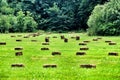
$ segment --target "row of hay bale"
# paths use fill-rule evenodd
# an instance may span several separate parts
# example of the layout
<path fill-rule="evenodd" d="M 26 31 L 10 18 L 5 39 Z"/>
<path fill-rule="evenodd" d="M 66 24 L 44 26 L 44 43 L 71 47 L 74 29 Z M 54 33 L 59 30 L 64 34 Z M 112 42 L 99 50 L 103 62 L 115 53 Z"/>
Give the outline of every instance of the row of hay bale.
<path fill-rule="evenodd" d="M 117 56 L 118 56 L 118 53 L 116 52 L 109 52 L 108 55 Z M 80 52 L 76 52 L 76 55 L 86 55 L 86 52 L 82 52 L 78 51 Z M 19 52 L 14 53 L 16 54 L 14 55 L 19 56 L 23 55 L 23 53 L 19 51 Z M 61 55 L 61 52 L 52 52 L 52 55 Z M 80 50 L 88 50 L 90 48 L 86 47 L 82 47 L 84 48 L 80 48 Z M 19 47 L 15 48 L 15 50 L 23 50 L 23 48 L 22 47 Z M 41 48 L 41 50 L 49 50 L 49 48 Z"/>
<path fill-rule="evenodd" d="M 94 64 L 82 64 L 81 63 L 80 68 L 96 68 L 96 65 Z M 14 63 L 16 64 L 11 64 L 11 67 L 16 68 L 22 68 L 26 66 L 22 63 Z M 43 68 L 57 68 L 59 66 L 56 64 L 45 64 L 44 63 Z"/>

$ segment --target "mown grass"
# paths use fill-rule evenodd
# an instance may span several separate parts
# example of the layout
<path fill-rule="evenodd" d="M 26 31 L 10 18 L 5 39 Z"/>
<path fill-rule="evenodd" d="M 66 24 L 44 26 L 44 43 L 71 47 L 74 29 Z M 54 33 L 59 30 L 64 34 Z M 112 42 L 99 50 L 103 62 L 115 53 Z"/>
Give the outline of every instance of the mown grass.
<path fill-rule="evenodd" d="M 96 41 L 92 41 L 93 38 L 101 37 L 101 36 L 91 36 L 93 37 L 87 36 L 88 35 L 82 33 L 62 34 L 49 34 L 49 35 L 44 33 L 44 34 L 37 37 L 23 38 L 24 35 L 26 35 L 28 34 L 18 33 L 22 35 L 22 37 L 18 37 L 12 38 L 9 36 L 14 35 L 18 36 L 17 35 L 19 34 L 0 34 L 0 42 L 5 42 L 8 44 L 4 45 L 0 45 L 0 80 L 119 80 L 120 78 L 120 55 L 118 56 L 108 56 L 108 52 L 116 52 L 120 53 L 120 38 L 118 37 L 102 37 L 103 38 L 100 40 Z M 86 45 L 88 48 L 89 46 L 89 50 L 84 52 L 86 52 L 86 55 L 80 56 L 76 56 L 76 52 L 80 51 L 80 47 L 83 47 L 77 44 L 85 40 L 89 40 L 91 42 Z M 21 51 L 23 52 L 23 56 L 15 56 L 15 52 L 17 52 L 13 49 L 16 47 L 21 47 L 25 48 Z M 80 68 L 80 64 L 96 64 L 96 68 L 88 69 L 84 68 Z M 10 65 L 14 63 L 22 63 L 26 66 L 22 68 L 14 68 Z M 50 38 L 50 45 L 42 45 L 42 42 L 44 42 L 44 38 L 49 36 Z M 44 63 L 45 64 L 56 64 L 57 66 L 57 68 L 43 68 Z M 117 45 L 108 45 L 108 43 L 105 43 L 105 40 L 111 40 L 117 43 Z M 58 56 L 53 56 L 50 54 L 54 51 L 58 51 L 62 53 L 62 55 Z M 69 43 L 64 43 L 64 41 L 60 39 L 60 36 L 63 35 L 67 38 L 69 39 L 68 42 Z M 76 39 L 71 39 L 71 36 L 80 36 L 80 40 L 78 41 L 74 40 Z M 47 47 L 51 50 L 47 51 L 43 51 L 39 50 L 43 47 Z M 22 42 L 16 42 L 16 39 L 22 39 Z M 30 41 L 34 39 L 39 40 L 36 42 L 32 42 Z M 53 36 L 57 36 L 59 38 L 52 38 Z"/>

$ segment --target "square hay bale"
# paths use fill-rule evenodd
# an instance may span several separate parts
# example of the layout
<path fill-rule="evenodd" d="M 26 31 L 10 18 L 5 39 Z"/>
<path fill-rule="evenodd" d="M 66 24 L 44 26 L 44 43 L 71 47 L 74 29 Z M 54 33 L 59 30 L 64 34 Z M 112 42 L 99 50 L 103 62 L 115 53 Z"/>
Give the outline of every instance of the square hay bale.
<path fill-rule="evenodd" d="M 68 41 L 68 39 L 66 38 L 64 38 L 64 42 L 67 43 Z"/>
<path fill-rule="evenodd" d="M 17 37 L 15 35 L 11 35 L 11 37 Z"/>
<path fill-rule="evenodd" d="M 49 50 L 49 48 L 41 48 L 41 50 Z"/>
<path fill-rule="evenodd" d="M 94 38 L 93 41 L 98 41 L 98 39 L 96 38 Z"/>
<path fill-rule="evenodd" d="M 72 36 L 71 39 L 76 39 L 76 37 Z"/>
<path fill-rule="evenodd" d="M 80 40 L 80 36 L 76 36 L 76 40 Z"/>
<path fill-rule="evenodd" d="M 18 56 L 22 56 L 24 54 L 21 52 L 16 52 L 15 55 Z"/>
<path fill-rule="evenodd" d="M 107 40 L 104 42 L 108 43 L 113 42 L 111 40 Z"/>
<path fill-rule="evenodd" d="M 80 43 L 78 44 L 80 45 L 88 45 L 86 43 L 82 42 Z"/>
<path fill-rule="evenodd" d="M 59 36 L 62 38 L 60 39 L 64 39 L 65 38 L 64 35 Z"/>
<path fill-rule="evenodd" d="M 53 36 L 53 38 L 57 38 L 57 36 Z"/>
<path fill-rule="evenodd" d="M 53 33 L 49 32 L 46 34 L 49 35 Z"/>
<path fill-rule="evenodd" d="M 23 48 L 21 47 L 18 47 L 14 48 L 14 50 L 23 50 Z"/>
<path fill-rule="evenodd" d="M 18 63 L 20 64 L 12 64 L 11 67 L 25 67 L 24 64 Z"/>
<path fill-rule="evenodd" d="M 103 38 L 99 37 L 96 39 L 100 40 Z"/>
<path fill-rule="evenodd" d="M 80 67 L 83 68 L 96 68 L 96 65 L 94 64 L 81 64 Z"/>
<path fill-rule="evenodd" d="M 57 68 L 57 65 L 55 64 L 45 64 L 44 63 L 43 68 Z"/>
<path fill-rule="evenodd" d="M 45 42 L 49 42 L 49 37 L 46 37 L 45 40 Z"/>
<path fill-rule="evenodd" d="M 76 55 L 86 55 L 86 52 L 76 52 Z"/>
<path fill-rule="evenodd" d="M 109 45 L 116 45 L 118 43 L 114 42 L 110 42 Z"/>
<path fill-rule="evenodd" d="M 0 42 L 0 45 L 6 45 L 6 42 Z"/>
<path fill-rule="evenodd" d="M 49 45 L 49 43 L 47 42 L 43 42 L 42 45 Z"/>
<path fill-rule="evenodd" d="M 89 48 L 87 47 L 81 47 L 80 50 L 89 50 Z"/>
<path fill-rule="evenodd" d="M 86 43 L 89 43 L 91 41 L 88 40 L 86 40 L 82 42 Z"/>
<path fill-rule="evenodd" d="M 17 37 L 22 37 L 22 35 L 17 35 Z"/>
<path fill-rule="evenodd" d="M 31 40 L 31 42 L 37 42 L 37 40 Z"/>
<path fill-rule="evenodd" d="M 31 36 L 25 36 L 22 38 L 29 38 Z"/>
<path fill-rule="evenodd" d="M 21 42 L 22 40 L 21 39 L 17 39 L 16 42 Z"/>
<path fill-rule="evenodd" d="M 116 52 L 109 52 L 108 55 L 113 56 L 118 56 L 118 53 Z"/>
<path fill-rule="evenodd" d="M 31 37 L 36 37 L 38 35 L 35 33 L 31 35 L 33 36 Z"/>
<path fill-rule="evenodd" d="M 61 55 L 61 52 L 52 52 L 52 55 Z"/>

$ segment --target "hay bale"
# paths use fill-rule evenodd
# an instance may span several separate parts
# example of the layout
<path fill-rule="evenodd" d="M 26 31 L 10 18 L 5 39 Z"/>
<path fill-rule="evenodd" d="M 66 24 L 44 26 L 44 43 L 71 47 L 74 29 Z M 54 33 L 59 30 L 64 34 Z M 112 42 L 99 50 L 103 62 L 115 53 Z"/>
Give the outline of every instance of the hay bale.
<path fill-rule="evenodd" d="M 25 36 L 22 38 L 29 38 L 29 36 Z"/>
<path fill-rule="evenodd" d="M 86 52 L 76 52 L 76 55 L 86 55 Z"/>
<path fill-rule="evenodd" d="M 0 45 L 6 45 L 6 42 L 0 42 Z"/>
<path fill-rule="evenodd" d="M 22 37 L 22 35 L 17 35 L 17 37 Z"/>
<path fill-rule="evenodd" d="M 57 36 L 53 36 L 53 38 L 57 38 Z"/>
<path fill-rule="evenodd" d="M 59 36 L 62 38 L 60 39 L 64 39 L 65 38 L 64 35 Z"/>
<path fill-rule="evenodd" d="M 11 35 L 11 37 L 17 37 L 15 35 Z"/>
<path fill-rule="evenodd" d="M 45 64 L 44 63 L 43 68 L 57 68 L 57 65 L 55 64 Z"/>
<path fill-rule="evenodd" d="M 45 40 L 45 42 L 49 42 L 49 37 L 46 37 Z"/>
<path fill-rule="evenodd" d="M 16 52 L 15 55 L 18 56 L 22 56 L 24 54 L 21 52 Z"/>
<path fill-rule="evenodd" d="M 12 64 L 11 67 L 25 67 L 24 64 Z"/>
<path fill-rule="evenodd" d="M 16 42 L 21 42 L 22 40 L 21 39 L 17 39 Z"/>
<path fill-rule="evenodd" d="M 76 40 L 80 40 L 80 37 L 78 36 L 76 36 Z"/>
<path fill-rule="evenodd" d="M 82 68 L 96 68 L 96 65 L 94 64 L 83 64 L 79 66 Z"/>
<path fill-rule="evenodd" d="M 71 39 L 76 39 L 76 37 L 72 36 Z"/>
<path fill-rule="evenodd" d="M 109 45 L 116 45 L 118 43 L 114 42 L 110 42 Z"/>
<path fill-rule="evenodd" d="M 86 43 L 82 42 L 80 43 L 78 44 L 80 45 L 88 45 Z"/>
<path fill-rule="evenodd" d="M 107 40 L 104 42 L 109 43 L 113 41 Z"/>
<path fill-rule="evenodd" d="M 99 37 L 96 39 L 100 40 L 103 38 Z"/>
<path fill-rule="evenodd" d="M 37 42 L 37 40 L 31 40 L 31 42 Z"/>
<path fill-rule="evenodd" d="M 61 55 L 61 52 L 52 52 L 52 55 Z"/>
<path fill-rule="evenodd" d="M 86 43 L 89 43 L 91 41 L 88 40 L 86 40 L 82 42 Z"/>
<path fill-rule="evenodd" d="M 43 45 L 49 45 L 49 43 L 48 42 L 44 42 L 44 43 L 41 44 Z"/>
<path fill-rule="evenodd" d="M 87 47 L 81 47 L 80 50 L 89 50 L 89 48 Z"/>
<path fill-rule="evenodd" d="M 32 37 L 36 37 L 38 35 L 34 33 L 33 35 L 32 33 Z"/>
<path fill-rule="evenodd" d="M 92 40 L 94 41 L 98 41 L 98 39 L 96 38 L 94 39 Z"/>
<path fill-rule="evenodd" d="M 49 50 L 49 48 L 41 48 L 41 50 Z"/>
<path fill-rule="evenodd" d="M 114 56 L 118 56 L 118 53 L 116 52 L 109 52 L 108 55 Z"/>
<path fill-rule="evenodd" d="M 14 50 L 23 50 L 23 48 L 21 47 L 18 47 L 14 48 Z"/>
<path fill-rule="evenodd" d="M 68 39 L 66 38 L 64 38 L 64 42 L 68 42 Z"/>

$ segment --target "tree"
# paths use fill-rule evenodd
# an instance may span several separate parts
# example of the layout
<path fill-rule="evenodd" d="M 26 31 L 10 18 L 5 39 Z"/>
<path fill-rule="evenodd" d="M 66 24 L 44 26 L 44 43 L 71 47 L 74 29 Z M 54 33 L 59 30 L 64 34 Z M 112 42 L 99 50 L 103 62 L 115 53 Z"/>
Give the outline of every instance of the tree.
<path fill-rule="evenodd" d="M 9 18 L 8 17 L 10 16 L 3 15 L 1 16 L 0 17 L 0 31 L 1 33 L 5 33 L 9 32 L 9 29 L 11 26 Z"/>
<path fill-rule="evenodd" d="M 19 11 L 17 15 L 17 22 L 16 31 L 19 32 L 32 32 L 36 30 L 37 24 L 35 20 L 31 17 L 29 12 L 28 11 L 26 15 L 21 11 Z"/>
<path fill-rule="evenodd" d="M 90 34 L 92 29 L 93 31 L 94 32 L 90 35 L 120 35 L 120 1 L 118 0 L 111 0 L 111 1 L 101 6 L 98 5 L 93 11 L 93 13 L 90 17 L 88 21 L 88 25 L 90 26 L 89 28 L 89 32 Z"/>

